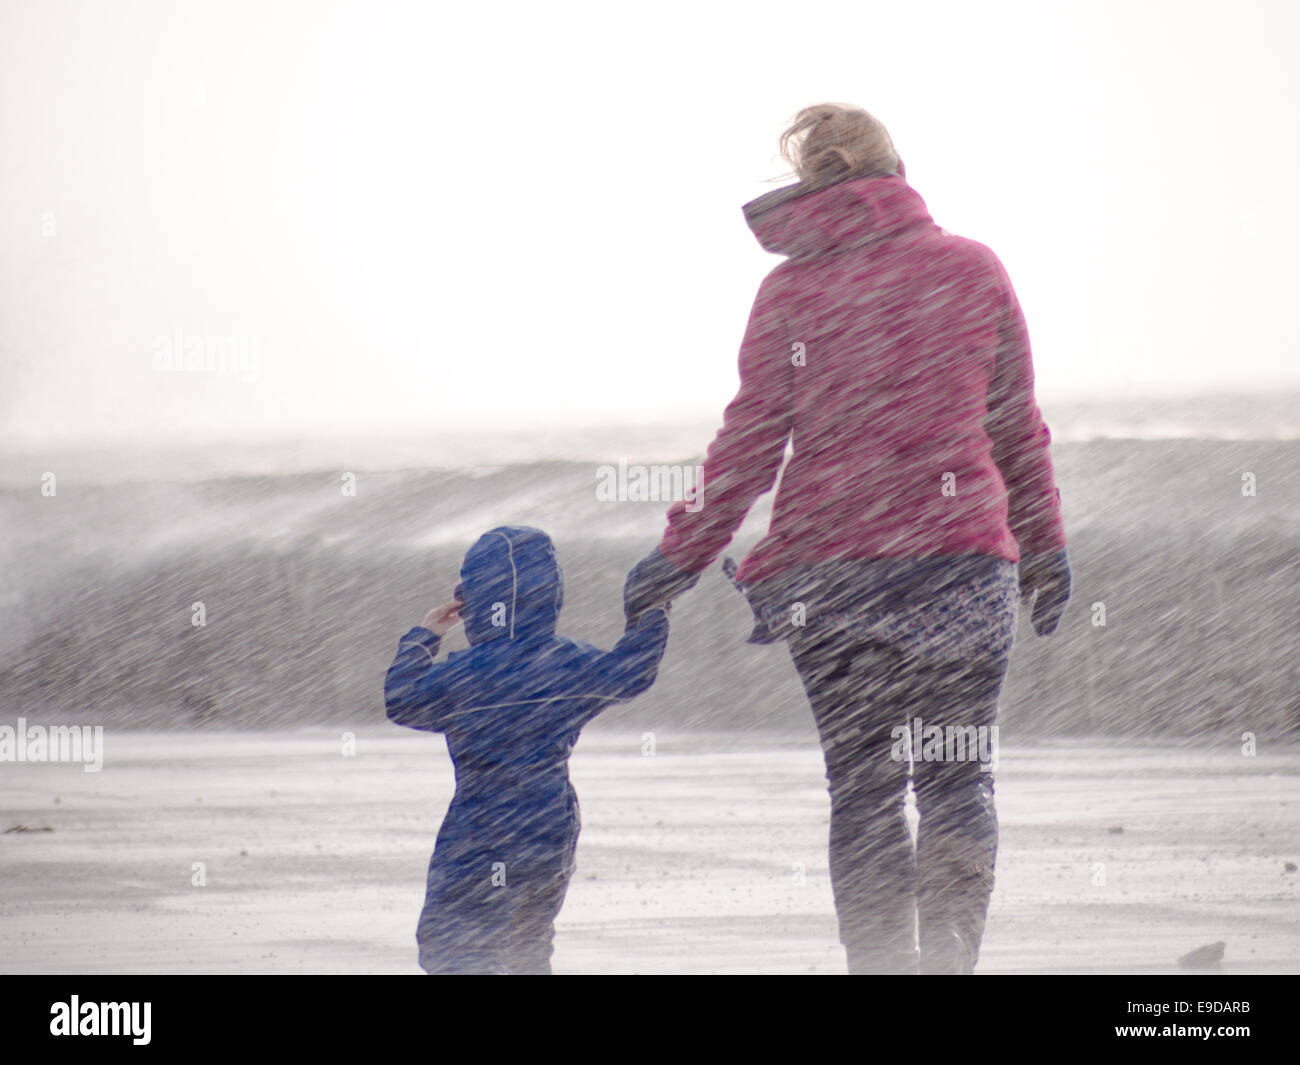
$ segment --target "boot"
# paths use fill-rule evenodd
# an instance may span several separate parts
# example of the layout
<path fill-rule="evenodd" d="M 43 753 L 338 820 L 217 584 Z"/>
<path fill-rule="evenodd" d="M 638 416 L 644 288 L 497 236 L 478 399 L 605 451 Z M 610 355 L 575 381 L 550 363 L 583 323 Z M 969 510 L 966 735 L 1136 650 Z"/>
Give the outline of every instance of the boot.
<path fill-rule="evenodd" d="M 849 975 L 916 975 L 918 971 L 919 955 L 917 949 L 882 950 L 878 948 L 866 948 L 845 946 Z"/>
<path fill-rule="evenodd" d="M 937 935 L 931 936 L 921 957 L 920 972 L 924 975 L 973 975 L 975 957 L 969 945 L 955 929 L 948 929 L 946 935 Z"/>
<path fill-rule="evenodd" d="M 968 975 L 973 973 L 977 960 L 994 879 L 993 856 L 991 849 L 975 861 L 931 863 L 918 871 L 918 898 L 920 969 L 922 974 Z"/>

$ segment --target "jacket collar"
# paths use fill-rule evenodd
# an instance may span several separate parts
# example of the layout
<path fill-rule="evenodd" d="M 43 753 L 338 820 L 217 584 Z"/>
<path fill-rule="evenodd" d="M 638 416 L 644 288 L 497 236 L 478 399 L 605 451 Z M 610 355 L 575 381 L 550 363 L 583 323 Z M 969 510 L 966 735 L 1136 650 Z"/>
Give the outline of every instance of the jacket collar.
<path fill-rule="evenodd" d="M 744 205 L 745 218 L 764 250 L 794 258 L 803 258 L 827 252 L 861 246 L 884 238 L 910 227 L 935 226 L 920 195 L 901 176 L 884 175 L 853 178 L 817 188 L 799 184 L 777 189 Z"/>

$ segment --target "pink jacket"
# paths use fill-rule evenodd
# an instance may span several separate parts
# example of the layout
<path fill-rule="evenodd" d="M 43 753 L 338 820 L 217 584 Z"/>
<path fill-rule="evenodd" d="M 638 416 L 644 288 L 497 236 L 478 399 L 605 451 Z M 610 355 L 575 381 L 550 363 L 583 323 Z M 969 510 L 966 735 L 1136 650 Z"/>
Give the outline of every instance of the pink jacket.
<path fill-rule="evenodd" d="M 736 577 L 749 583 L 813 562 L 843 559 L 986 555 L 1017 562 L 1021 554 L 1052 554 L 1064 548 L 1065 538 L 1049 452 L 1050 435 L 1035 403 L 1030 345 L 1023 317 L 1007 273 L 989 248 L 938 229 L 917 193 L 899 176 L 857 178 L 809 192 L 791 185 L 745 205 L 747 220 L 765 250 L 789 257 L 770 272 L 759 288 L 740 351 L 740 387 L 709 450 L 701 479 L 702 504 L 674 503 L 659 552 L 679 569 L 693 574 L 708 566 L 729 542 L 757 497 L 772 488 L 791 437 L 793 453 L 782 475 L 768 533 L 746 557 Z"/>

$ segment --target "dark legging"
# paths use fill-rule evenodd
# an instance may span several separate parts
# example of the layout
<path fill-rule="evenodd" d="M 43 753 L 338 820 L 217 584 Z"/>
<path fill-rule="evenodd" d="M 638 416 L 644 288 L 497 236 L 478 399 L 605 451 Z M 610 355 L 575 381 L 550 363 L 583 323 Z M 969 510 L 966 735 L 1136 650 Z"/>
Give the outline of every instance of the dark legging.
<path fill-rule="evenodd" d="M 852 973 L 971 972 L 977 956 L 992 888 L 998 834 L 991 773 L 971 750 L 964 757 L 927 760 L 918 749 L 910 775 L 920 822 L 915 847 L 903 812 L 910 769 L 905 743 L 900 757 L 899 725 L 910 730 L 915 719 L 946 730 L 993 726 L 1007 658 L 977 662 L 929 662 L 891 646 L 840 633 L 801 630 L 789 641 L 794 661 L 811 704 L 824 753 L 831 800 L 830 870 L 840 932 Z"/>

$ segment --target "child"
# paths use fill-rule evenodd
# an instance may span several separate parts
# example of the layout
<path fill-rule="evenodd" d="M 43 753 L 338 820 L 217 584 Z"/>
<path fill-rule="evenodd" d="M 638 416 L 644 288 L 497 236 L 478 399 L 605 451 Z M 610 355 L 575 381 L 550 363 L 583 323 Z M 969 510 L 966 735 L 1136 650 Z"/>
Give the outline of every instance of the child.
<path fill-rule="evenodd" d="M 568 760 L 583 726 L 614 701 L 635 697 L 653 683 L 668 635 L 667 610 L 653 607 L 636 617 L 611 653 L 554 635 L 563 596 L 562 577 L 550 538 L 537 528 L 500 527 L 482 535 L 465 557 L 455 600 L 434 609 L 402 639 L 384 686 L 388 717 L 397 724 L 445 734 L 456 777 L 456 790 L 440 831 L 429 867 L 426 899 L 417 930 L 420 966 L 428 973 L 549 973 L 554 927 L 574 866 L 574 853 L 580 825 L 577 798 L 568 778 Z M 441 636 L 463 618 L 470 648 L 435 662 Z"/>

